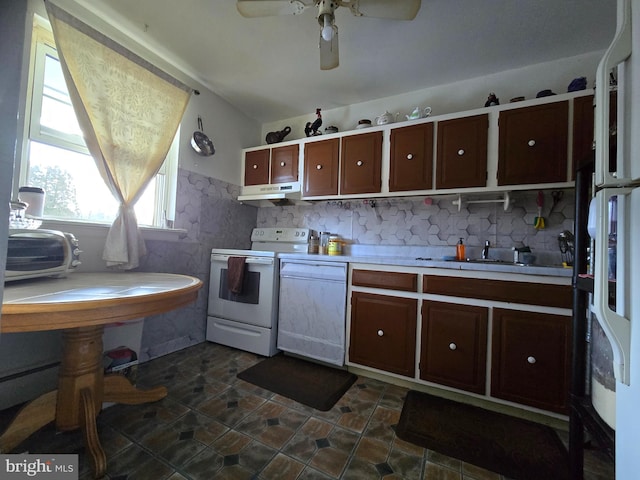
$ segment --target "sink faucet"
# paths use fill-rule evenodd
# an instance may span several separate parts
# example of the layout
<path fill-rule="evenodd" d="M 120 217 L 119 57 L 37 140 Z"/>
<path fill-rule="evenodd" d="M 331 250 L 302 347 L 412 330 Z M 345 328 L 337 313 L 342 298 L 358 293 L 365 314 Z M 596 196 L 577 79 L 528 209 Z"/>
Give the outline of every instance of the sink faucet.
<path fill-rule="evenodd" d="M 488 240 L 486 240 L 485 244 L 482 251 L 481 258 L 484 259 L 488 259 L 489 255 L 490 241 Z"/>
<path fill-rule="evenodd" d="M 531 251 L 530 247 L 526 246 L 522 246 L 524 247 L 512 247 L 512 248 L 514 255 L 513 262 L 515 263 L 519 263 L 521 262 L 520 255 L 522 253 L 530 253 Z"/>

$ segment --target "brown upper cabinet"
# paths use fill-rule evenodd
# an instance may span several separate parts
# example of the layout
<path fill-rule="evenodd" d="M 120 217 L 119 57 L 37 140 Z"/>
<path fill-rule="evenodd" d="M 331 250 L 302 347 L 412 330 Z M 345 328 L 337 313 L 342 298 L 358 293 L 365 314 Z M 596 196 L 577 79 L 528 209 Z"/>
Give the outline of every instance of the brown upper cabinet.
<path fill-rule="evenodd" d="M 593 95 L 589 96 L 574 98 L 573 131 L 573 159 L 574 171 L 591 161 L 593 154 L 594 126 L 594 114 Z"/>
<path fill-rule="evenodd" d="M 269 171 L 270 149 L 264 149 L 262 150 L 251 151 L 245 153 L 245 176 L 244 180 L 246 186 L 253 185 L 263 185 L 269 183 Z"/>
<path fill-rule="evenodd" d="M 568 101 L 557 102 L 502 111 L 499 117 L 499 152 L 497 177 L 499 185 L 554 183 L 567 181 L 568 123 Z"/>
<path fill-rule="evenodd" d="M 593 95 L 574 98 L 573 130 L 573 159 L 574 171 L 591 162 L 594 158 L 593 148 L 594 134 L 594 112 Z M 609 122 L 610 136 L 615 134 L 617 119 L 617 91 L 610 92 L 610 111 Z M 615 170 L 615 164 L 616 154 L 610 154 L 610 171 Z M 610 148 L 615 148 L 615 140 L 610 140 Z"/>
<path fill-rule="evenodd" d="M 340 188 L 340 194 L 376 193 L 381 191 L 381 169 L 382 147 L 382 132 L 378 131 L 370 133 L 342 137 Z"/>
<path fill-rule="evenodd" d="M 338 138 L 333 139 L 311 142 L 305 144 L 304 155 L 304 167 L 303 196 L 337 195 L 338 191 L 339 149 L 340 142 Z"/>
<path fill-rule="evenodd" d="M 298 181 L 298 168 L 299 144 L 293 144 L 286 146 L 273 148 L 271 155 L 271 183 L 274 184 L 292 182 Z"/>
<path fill-rule="evenodd" d="M 438 132 L 436 174 L 436 189 L 475 187 L 482 187 L 486 185 L 487 171 L 487 157 L 488 131 L 489 123 L 487 114 L 473 116 L 438 122 L 437 130 Z"/>
<path fill-rule="evenodd" d="M 390 154 L 389 191 L 427 190 L 432 188 L 433 150 L 433 124 L 432 122 L 392 129 L 390 135 L 390 141 L 391 147 Z"/>

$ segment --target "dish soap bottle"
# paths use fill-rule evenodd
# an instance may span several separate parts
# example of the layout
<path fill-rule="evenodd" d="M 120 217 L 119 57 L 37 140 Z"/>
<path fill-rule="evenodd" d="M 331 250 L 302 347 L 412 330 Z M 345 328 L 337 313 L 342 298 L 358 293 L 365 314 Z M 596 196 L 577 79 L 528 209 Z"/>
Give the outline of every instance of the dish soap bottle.
<path fill-rule="evenodd" d="M 459 261 L 464 261 L 465 259 L 465 246 L 463 243 L 463 238 L 460 238 L 458 243 L 456 246 L 456 259 Z"/>

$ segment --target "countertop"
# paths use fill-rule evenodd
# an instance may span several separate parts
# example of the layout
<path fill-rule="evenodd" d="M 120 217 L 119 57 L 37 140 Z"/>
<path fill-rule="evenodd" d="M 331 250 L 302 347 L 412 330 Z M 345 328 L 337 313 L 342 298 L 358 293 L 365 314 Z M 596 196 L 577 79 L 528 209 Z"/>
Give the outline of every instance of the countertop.
<path fill-rule="evenodd" d="M 532 265 L 524 265 L 504 262 L 488 263 L 482 263 L 451 261 L 446 261 L 441 258 L 424 255 L 419 256 L 393 255 L 375 255 L 359 254 L 329 255 L 292 253 L 279 253 L 279 259 L 293 259 L 309 261 L 320 261 L 354 263 L 381 265 L 390 265 L 410 267 L 419 267 L 474 271 L 482 272 L 484 271 L 560 277 L 572 277 L 573 269 L 560 266 Z"/>

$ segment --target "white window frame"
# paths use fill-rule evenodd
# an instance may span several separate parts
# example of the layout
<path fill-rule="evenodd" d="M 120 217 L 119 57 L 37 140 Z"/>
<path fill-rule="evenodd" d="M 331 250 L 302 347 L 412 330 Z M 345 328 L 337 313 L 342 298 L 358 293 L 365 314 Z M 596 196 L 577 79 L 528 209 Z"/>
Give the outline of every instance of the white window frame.
<path fill-rule="evenodd" d="M 31 140 L 88 155 L 90 155 L 82 137 L 53 130 L 39 124 L 42 107 L 45 60 L 47 55 L 58 58 L 49 22 L 35 14 L 29 62 L 29 74 L 24 129 L 24 143 L 19 168 L 15 170 L 18 175 L 18 184 L 14 186 L 16 193 L 18 185 L 26 185 L 28 176 L 29 162 L 29 145 Z M 180 128 L 178 128 L 167 156 L 156 177 L 154 201 L 153 224 L 140 226 L 155 228 L 166 228 L 175 221 L 176 196 L 177 188 Z M 92 223 L 106 225 L 111 223 L 90 220 L 69 218 L 51 219 L 67 223 Z"/>

